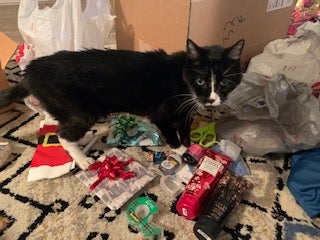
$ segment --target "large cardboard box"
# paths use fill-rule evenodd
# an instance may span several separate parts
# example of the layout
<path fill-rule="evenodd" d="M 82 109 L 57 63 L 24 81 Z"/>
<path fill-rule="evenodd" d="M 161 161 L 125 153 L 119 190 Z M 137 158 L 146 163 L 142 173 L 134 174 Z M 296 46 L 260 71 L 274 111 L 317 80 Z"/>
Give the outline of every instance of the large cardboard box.
<path fill-rule="evenodd" d="M 205 45 L 218 44 L 226 47 L 231 45 L 241 38 L 245 39 L 246 43 L 243 55 L 243 61 L 248 62 L 251 57 L 260 53 L 265 45 L 272 40 L 285 37 L 290 21 L 292 11 L 296 1 L 291 0 L 184 0 L 118 0 L 114 2 L 115 6 L 117 43 L 118 49 L 125 49 L 141 51 L 162 48 L 169 53 L 180 50 L 185 50 L 186 43 L 186 39 L 190 38 L 200 45 Z"/>
<path fill-rule="evenodd" d="M 18 44 L 11 39 L 2 32 L 0 32 L 0 90 L 4 89 L 8 87 L 8 81 L 6 77 L 5 70 L 6 65 L 13 55 L 17 48 Z M 9 110 L 13 108 L 13 104 L 5 108 L 0 108 L 0 113 L 2 113 Z"/>

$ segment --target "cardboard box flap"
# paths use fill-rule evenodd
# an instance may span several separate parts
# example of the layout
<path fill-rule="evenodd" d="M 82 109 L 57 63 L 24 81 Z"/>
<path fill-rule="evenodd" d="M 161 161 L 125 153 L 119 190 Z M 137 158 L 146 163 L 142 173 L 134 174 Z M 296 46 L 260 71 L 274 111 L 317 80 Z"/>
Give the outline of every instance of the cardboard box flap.
<path fill-rule="evenodd" d="M 9 61 L 12 57 L 16 50 L 18 46 L 18 44 L 2 32 L 0 32 L 0 55 L 1 69 L 5 69 L 6 66 Z"/>
<path fill-rule="evenodd" d="M 4 33 L 0 32 L 0 90 L 3 89 L 7 88 L 9 85 L 6 76 L 5 72 L 5 68 L 7 64 L 12 57 L 16 50 L 18 46 L 19 45 L 7 36 Z M 14 107 L 14 104 L 10 105 L 10 106 L 3 108 L 0 109 L 0 113 L 2 113 L 11 109 Z"/>

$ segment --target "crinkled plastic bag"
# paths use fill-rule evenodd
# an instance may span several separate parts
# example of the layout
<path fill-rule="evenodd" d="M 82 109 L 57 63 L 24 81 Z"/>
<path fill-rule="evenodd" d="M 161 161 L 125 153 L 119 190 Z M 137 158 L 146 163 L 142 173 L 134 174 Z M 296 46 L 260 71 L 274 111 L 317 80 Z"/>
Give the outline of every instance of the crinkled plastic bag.
<path fill-rule="evenodd" d="M 229 109 L 230 117 L 223 118 L 217 123 L 216 128 L 218 135 L 225 139 L 228 139 L 236 143 L 243 148 L 243 151 L 260 156 L 270 153 L 289 152 L 294 152 L 298 150 L 308 149 L 316 147 L 319 143 L 320 139 L 320 115 L 319 100 L 311 94 L 311 90 L 307 84 L 290 81 L 283 75 L 276 75 L 271 78 L 264 77 L 258 74 L 251 74 L 245 73 L 243 80 L 235 90 L 231 92 L 225 104 Z"/>
<path fill-rule="evenodd" d="M 311 85 L 319 81 L 320 75 L 320 22 L 313 23 L 311 22 L 307 22 L 298 28 L 297 34 L 289 38 L 279 39 L 272 41 L 266 45 L 262 53 L 252 58 L 247 69 L 247 73 L 257 73 L 271 78 L 275 75 L 280 74 L 285 75 L 288 79 L 300 82 L 304 82 Z"/>
<path fill-rule="evenodd" d="M 21 0 L 18 13 L 18 28 L 26 44 L 32 44 L 36 58 L 54 53 L 61 50 L 68 50 L 73 51 L 82 50 L 86 48 L 92 48 L 103 49 L 107 38 L 114 24 L 114 20 L 115 16 L 111 16 L 109 0 L 88 0 L 84 12 L 82 12 L 80 0 L 57 0 L 52 7 L 47 7 L 40 9 L 38 0 Z"/>
<path fill-rule="evenodd" d="M 111 15 L 110 8 L 110 4 L 109 0 L 87 0 L 84 12 L 82 12 L 81 4 L 81 0 L 57 0 L 52 7 L 47 7 L 40 9 L 38 0 L 21 0 L 18 12 L 18 27 L 21 35 L 25 42 L 20 47 L 16 57 L 17 63 L 23 71 L 32 59 L 52 54 L 58 51 L 64 50 L 75 51 L 83 50 L 87 48 L 104 49 L 105 44 L 110 44 L 112 38 L 110 33 L 114 25 L 114 20 L 115 16 Z M 25 104 L 35 111 L 31 98 L 25 98 Z"/>

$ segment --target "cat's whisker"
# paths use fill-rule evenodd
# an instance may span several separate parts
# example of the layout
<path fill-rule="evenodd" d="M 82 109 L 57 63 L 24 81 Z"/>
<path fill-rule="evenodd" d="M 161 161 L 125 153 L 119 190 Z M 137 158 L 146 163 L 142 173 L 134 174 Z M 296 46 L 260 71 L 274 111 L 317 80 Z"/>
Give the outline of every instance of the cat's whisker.
<path fill-rule="evenodd" d="M 243 74 L 240 72 L 238 73 L 236 73 L 224 75 L 224 77 L 228 77 L 237 76 Z"/>
<path fill-rule="evenodd" d="M 191 93 L 187 93 L 185 94 L 180 94 L 171 96 L 165 99 L 165 101 L 167 101 L 174 98 L 185 97 L 191 97 L 195 95 Z"/>
<path fill-rule="evenodd" d="M 194 104 L 194 100 L 190 99 L 191 100 L 188 100 L 184 102 L 181 104 L 180 105 L 175 111 L 175 113 L 180 113 L 186 110 L 187 109 L 189 109 L 191 105 L 192 106 Z"/>
<path fill-rule="evenodd" d="M 190 107 L 191 105 L 195 104 L 196 100 L 197 100 L 196 96 L 194 96 L 190 98 L 185 100 L 186 101 L 182 102 L 176 110 L 175 113 L 180 112 L 181 112 L 186 109 Z"/>
<path fill-rule="evenodd" d="M 202 105 L 200 104 L 197 102 L 195 102 L 195 103 L 190 109 L 188 112 L 186 120 L 186 126 L 188 126 L 191 122 L 193 114 L 199 107 L 199 105 Z"/>
<path fill-rule="evenodd" d="M 189 93 L 187 94 L 180 94 L 171 96 L 167 98 L 163 101 L 163 103 L 167 102 L 173 99 L 184 98 L 186 99 L 194 97 L 194 94 L 193 93 Z"/>
<path fill-rule="evenodd" d="M 187 96 L 189 97 L 185 97 L 184 102 L 183 100 L 182 104 L 192 101 L 196 99 L 196 96 L 192 95 Z"/>

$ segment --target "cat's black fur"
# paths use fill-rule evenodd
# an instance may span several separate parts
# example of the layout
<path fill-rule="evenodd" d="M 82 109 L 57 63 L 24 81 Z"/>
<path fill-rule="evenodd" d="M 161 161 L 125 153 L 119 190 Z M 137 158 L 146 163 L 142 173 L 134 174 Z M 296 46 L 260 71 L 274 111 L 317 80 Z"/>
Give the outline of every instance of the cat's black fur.
<path fill-rule="evenodd" d="M 169 55 L 162 50 L 142 53 L 138 52 L 119 50 L 89 50 L 78 52 L 61 51 L 50 56 L 43 57 L 33 60 L 26 68 L 21 83 L 6 90 L 0 91 L 0 107 L 4 106 L 32 94 L 41 102 L 42 107 L 60 122 L 58 132 L 61 137 L 72 142 L 78 141 L 93 124 L 100 118 L 114 112 L 125 112 L 148 116 L 152 122 L 156 124 L 169 144 L 175 148 L 182 144 L 189 145 L 189 122 L 191 113 L 198 107 L 211 104 L 215 99 L 209 99 L 212 88 L 211 81 L 215 81 L 214 88 L 220 100 L 224 100 L 227 96 L 239 83 L 242 77 L 239 64 L 244 43 L 243 39 L 231 47 L 226 49 L 216 46 L 201 48 L 188 39 L 186 52 L 179 52 Z"/>

